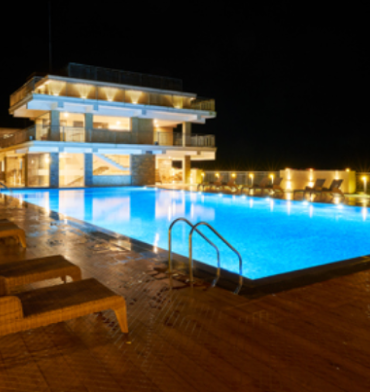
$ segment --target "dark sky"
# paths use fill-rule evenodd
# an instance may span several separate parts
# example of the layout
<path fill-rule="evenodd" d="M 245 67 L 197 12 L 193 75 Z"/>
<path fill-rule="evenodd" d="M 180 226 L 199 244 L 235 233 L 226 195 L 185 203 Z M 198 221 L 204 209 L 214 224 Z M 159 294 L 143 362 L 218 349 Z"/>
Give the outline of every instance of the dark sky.
<path fill-rule="evenodd" d="M 363 1 L 363 7 L 350 2 L 321 6 L 306 2 L 275 2 L 271 5 L 255 4 L 260 2 L 222 2 L 150 2 L 97 2 L 64 1 L 52 4 L 52 20 L 53 64 L 56 69 L 72 62 L 182 78 L 185 90 L 216 99 L 217 118 L 202 126 L 193 126 L 194 132 L 215 133 L 218 150 L 215 169 L 230 169 L 329 168 L 339 169 L 347 167 L 370 171 L 369 84 L 369 15 Z M 48 70 L 48 13 L 47 2 L 30 2 L 25 5 L 12 2 L 3 6 L 0 26 L 2 59 L 1 63 L 0 126 L 22 126 L 23 122 L 15 121 L 8 115 L 9 95 L 23 84 L 32 72 Z"/>

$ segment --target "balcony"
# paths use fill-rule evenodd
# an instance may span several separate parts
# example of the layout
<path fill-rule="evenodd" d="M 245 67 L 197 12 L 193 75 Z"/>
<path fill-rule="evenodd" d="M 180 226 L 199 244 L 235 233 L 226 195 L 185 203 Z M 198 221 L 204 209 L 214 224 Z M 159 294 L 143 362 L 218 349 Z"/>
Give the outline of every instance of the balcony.
<path fill-rule="evenodd" d="M 103 86 L 97 82 L 85 83 L 67 81 L 62 78 L 44 78 L 36 77 L 32 79 L 10 96 L 10 108 L 32 94 L 45 95 L 59 97 L 69 97 L 99 101 L 146 105 L 183 109 L 207 111 L 215 111 L 215 100 L 207 98 L 193 97 L 189 94 L 175 93 L 168 92 L 158 93 L 154 92 L 150 89 L 139 89 L 133 86 L 128 88 L 122 88 L 113 86 Z"/>
<path fill-rule="evenodd" d="M 83 127 L 51 127 L 33 126 L 24 130 L 15 132 L 12 136 L 6 138 L 0 139 L 0 148 L 6 148 L 34 140 L 39 141 L 52 141 L 65 142 L 88 143 L 130 144 L 160 145 L 167 146 L 192 147 L 215 147 L 215 135 L 210 135 L 198 134 L 184 135 L 178 132 L 158 132 L 154 131 L 142 132 L 115 131 L 102 129 L 92 129 L 88 130 Z"/>

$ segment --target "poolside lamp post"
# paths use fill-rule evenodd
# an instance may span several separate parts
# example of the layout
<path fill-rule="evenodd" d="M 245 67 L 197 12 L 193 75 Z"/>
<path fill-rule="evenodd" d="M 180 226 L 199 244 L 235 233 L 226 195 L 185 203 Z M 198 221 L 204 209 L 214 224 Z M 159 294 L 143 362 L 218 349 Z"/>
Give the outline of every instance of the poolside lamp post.
<path fill-rule="evenodd" d="M 368 193 L 367 192 L 367 178 L 368 177 L 364 176 L 363 175 L 362 180 L 364 184 L 364 194 Z"/>

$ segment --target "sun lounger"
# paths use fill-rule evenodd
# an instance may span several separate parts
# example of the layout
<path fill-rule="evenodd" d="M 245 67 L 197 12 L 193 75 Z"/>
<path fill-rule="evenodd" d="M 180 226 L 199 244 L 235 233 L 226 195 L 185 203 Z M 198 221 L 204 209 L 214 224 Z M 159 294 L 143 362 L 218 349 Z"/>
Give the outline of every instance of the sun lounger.
<path fill-rule="evenodd" d="M 14 237 L 18 238 L 21 244 L 25 249 L 26 247 L 26 241 L 25 234 L 24 230 L 18 227 L 18 226 L 11 222 L 3 222 L 1 223 L 0 224 L 0 238 L 13 237 Z"/>
<path fill-rule="evenodd" d="M 88 279 L 75 282 L 43 288 L 21 293 L 13 296 L 0 297 L 0 336 L 40 327 L 73 319 L 93 313 L 111 309 L 115 312 L 121 331 L 127 333 L 128 331 L 126 309 L 126 304 L 124 298 L 116 294 L 95 279 Z"/>
<path fill-rule="evenodd" d="M 0 224 L 7 223 L 13 223 L 7 219 L 0 219 Z"/>
<path fill-rule="evenodd" d="M 286 191 L 281 187 L 281 183 L 283 179 L 282 177 L 275 177 L 273 181 L 272 185 L 268 185 L 264 187 L 264 190 L 268 190 L 274 194 L 275 193 L 280 191 L 280 192 L 284 193 Z"/>
<path fill-rule="evenodd" d="M 250 186 L 251 185 L 243 185 L 240 190 L 240 193 L 242 193 L 246 190 L 250 190 L 258 188 L 262 183 L 263 186 L 263 184 L 267 185 L 268 181 L 268 177 L 264 177 L 259 181 L 255 181 L 255 183 L 254 184 Z"/>
<path fill-rule="evenodd" d="M 249 191 L 249 194 L 252 189 L 255 193 L 256 190 L 260 190 L 261 194 L 263 194 L 264 190 L 268 187 L 269 177 L 265 177 L 257 184 L 255 184 L 250 187 L 249 186 L 248 193 Z"/>
<path fill-rule="evenodd" d="M 237 183 L 236 185 L 235 179 L 233 177 L 231 180 L 226 183 L 223 183 L 218 189 L 222 190 L 226 190 L 228 188 L 233 193 L 237 193 L 239 191 L 240 187 Z"/>
<path fill-rule="evenodd" d="M 0 296 L 9 295 L 13 287 L 50 279 L 61 278 L 65 283 L 66 279 L 66 276 L 69 276 L 75 281 L 81 280 L 81 271 L 79 267 L 71 263 L 62 256 L 58 255 L 54 256 L 33 259 L 29 260 L 0 262 Z"/>
<path fill-rule="evenodd" d="M 326 194 L 330 194 L 332 197 L 333 198 L 336 196 L 340 196 L 341 198 L 345 198 L 344 194 L 343 193 L 340 189 L 343 179 L 338 179 L 340 180 L 333 180 L 329 188 L 321 188 L 323 189 L 318 191 L 312 192 L 316 195 L 320 195 L 321 196 Z"/>
<path fill-rule="evenodd" d="M 206 187 L 209 187 L 209 190 L 216 189 L 224 184 L 222 181 L 223 176 L 222 176 L 217 179 L 217 180 L 213 182 L 209 182 L 208 184 L 204 184 L 203 189 L 204 190 L 206 190 Z"/>
<path fill-rule="evenodd" d="M 303 199 L 306 193 L 310 193 L 310 195 L 316 191 L 320 191 L 322 188 L 326 180 L 324 179 L 316 179 L 315 183 L 313 187 L 310 187 L 306 186 L 305 189 L 297 189 L 293 191 L 293 197 L 294 199 L 296 194 L 301 192 L 303 193 L 302 197 Z"/>

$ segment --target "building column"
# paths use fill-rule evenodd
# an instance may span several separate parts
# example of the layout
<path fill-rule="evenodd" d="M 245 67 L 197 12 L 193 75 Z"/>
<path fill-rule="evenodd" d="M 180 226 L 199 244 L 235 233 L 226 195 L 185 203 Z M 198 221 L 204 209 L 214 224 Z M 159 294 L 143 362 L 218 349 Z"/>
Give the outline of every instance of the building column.
<path fill-rule="evenodd" d="M 11 174 L 9 173 L 10 169 L 10 165 L 9 158 L 8 156 L 5 156 L 4 161 L 4 181 L 7 186 L 10 186 L 10 180 Z"/>
<path fill-rule="evenodd" d="M 182 125 L 182 135 L 183 141 L 182 145 L 185 147 L 186 146 L 191 146 L 191 123 L 187 122 L 183 122 Z"/>
<path fill-rule="evenodd" d="M 0 181 L 3 182 L 6 186 L 6 156 L 4 156 L 0 164 L 1 165 L 0 172 L 1 170 Z"/>
<path fill-rule="evenodd" d="M 22 171 L 22 175 L 24 175 L 24 186 L 27 187 L 28 187 L 28 154 L 25 154 L 23 161 L 22 166 L 23 164 Z"/>
<path fill-rule="evenodd" d="M 88 142 L 92 142 L 92 138 L 93 122 L 93 114 L 91 113 L 85 113 L 85 141 Z"/>
<path fill-rule="evenodd" d="M 50 134 L 49 136 L 51 141 L 61 141 L 60 130 L 60 112 L 55 110 L 51 110 L 50 115 Z"/>
<path fill-rule="evenodd" d="M 149 154 L 143 154 L 141 155 L 131 155 L 130 159 L 131 177 L 131 185 L 155 185 L 155 155 Z"/>
<path fill-rule="evenodd" d="M 154 140 L 153 119 L 145 119 L 134 117 L 132 117 L 130 123 L 133 139 L 133 144 L 144 144 L 153 145 Z"/>
<path fill-rule="evenodd" d="M 85 182 L 85 186 L 90 187 L 88 186 L 93 186 L 93 154 L 91 153 L 85 153 L 84 156 L 84 172 Z"/>
<path fill-rule="evenodd" d="M 184 159 L 183 173 L 184 175 L 184 183 L 186 184 L 190 184 L 191 159 L 190 156 L 185 156 Z"/>
<path fill-rule="evenodd" d="M 49 172 L 49 187 L 52 188 L 59 188 L 59 153 L 50 153 Z"/>

